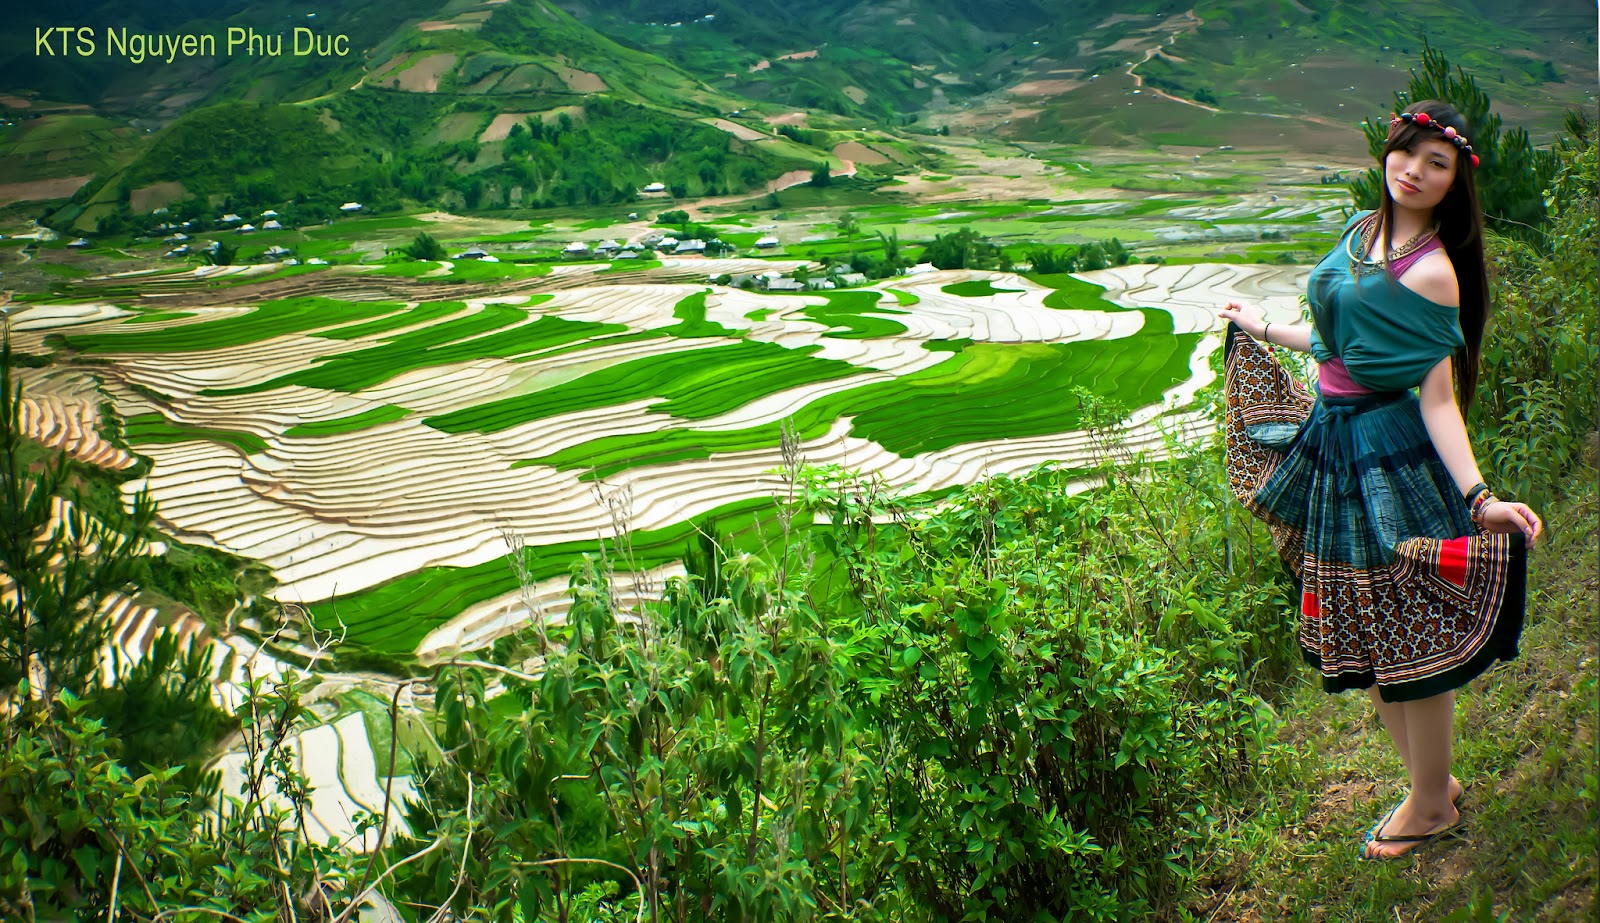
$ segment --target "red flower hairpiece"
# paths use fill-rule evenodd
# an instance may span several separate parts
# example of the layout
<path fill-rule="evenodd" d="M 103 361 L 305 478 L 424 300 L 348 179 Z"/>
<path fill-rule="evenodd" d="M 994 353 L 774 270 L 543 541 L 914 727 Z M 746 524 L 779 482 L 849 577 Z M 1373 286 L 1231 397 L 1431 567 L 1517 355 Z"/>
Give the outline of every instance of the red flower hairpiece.
<path fill-rule="evenodd" d="M 1468 139 L 1449 126 L 1441 126 L 1425 112 L 1402 112 L 1391 119 L 1391 130 L 1403 123 L 1413 123 L 1420 126 L 1432 126 L 1441 131 L 1442 135 L 1463 153 L 1469 156 L 1473 168 L 1478 168 L 1481 160 L 1472 150 Z"/>

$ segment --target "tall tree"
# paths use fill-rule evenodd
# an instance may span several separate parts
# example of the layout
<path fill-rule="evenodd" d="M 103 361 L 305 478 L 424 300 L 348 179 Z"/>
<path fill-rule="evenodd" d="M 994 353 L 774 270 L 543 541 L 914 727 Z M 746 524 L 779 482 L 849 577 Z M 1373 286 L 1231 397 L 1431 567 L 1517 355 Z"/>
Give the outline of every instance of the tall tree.
<path fill-rule="evenodd" d="M 151 533 L 154 508 L 147 494 L 140 493 L 130 513 L 111 523 L 87 515 L 75 492 L 68 491 L 69 465 L 65 451 L 38 464 L 36 448 L 25 440 L 22 429 L 23 384 L 15 378 L 9 323 L 0 346 L 0 581 L 8 590 L 0 599 L 0 700 L 10 696 L 25 679 L 28 703 L 48 703 L 63 689 L 84 697 L 95 676 L 110 625 L 95 616 L 108 596 L 128 586 L 142 570 L 137 551 Z"/>
<path fill-rule="evenodd" d="M 1394 94 L 1396 113 L 1418 100 L 1436 99 L 1451 103 L 1467 120 L 1469 140 L 1481 163 L 1476 172 L 1478 193 L 1488 226 L 1500 233 L 1534 241 L 1548 220 L 1543 196 L 1559 166 L 1554 152 L 1534 149 L 1524 128 L 1503 131 L 1501 116 L 1491 113 L 1491 101 L 1473 77 L 1459 67 L 1452 68 L 1444 54 L 1424 41 L 1422 68 L 1411 70 L 1407 88 Z M 1378 206 L 1382 179 L 1376 167 L 1359 175 L 1349 186 L 1358 209 L 1372 209 Z M 1389 132 L 1389 116 L 1365 120 L 1363 127 L 1373 158 L 1380 154 Z"/>

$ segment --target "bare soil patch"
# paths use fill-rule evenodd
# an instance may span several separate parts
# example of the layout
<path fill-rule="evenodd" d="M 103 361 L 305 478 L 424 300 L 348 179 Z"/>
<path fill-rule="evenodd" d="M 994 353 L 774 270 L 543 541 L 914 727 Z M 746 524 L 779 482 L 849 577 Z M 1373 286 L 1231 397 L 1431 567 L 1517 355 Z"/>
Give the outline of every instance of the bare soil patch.
<path fill-rule="evenodd" d="M 438 31 L 457 30 L 465 28 L 464 24 L 446 21 L 428 21 L 419 23 L 417 27 L 419 31 L 428 32 Z"/>
<path fill-rule="evenodd" d="M 871 165 L 892 162 L 890 158 L 860 142 L 850 141 L 835 146 L 831 151 L 838 157 L 852 161 Z"/>
<path fill-rule="evenodd" d="M 30 101 L 13 95 L 0 95 L 0 105 L 4 105 L 12 108 L 16 108 L 20 109 L 31 108 L 32 104 Z"/>
<path fill-rule="evenodd" d="M 1151 14 L 1114 14 L 1095 26 L 1096 29 L 1103 29 L 1124 22 L 1140 22 L 1152 18 Z"/>
<path fill-rule="evenodd" d="M 799 60 L 816 58 L 818 54 L 818 50 L 810 50 L 808 51 L 798 52 L 779 56 L 778 60 Z"/>
<path fill-rule="evenodd" d="M 605 83 L 597 74 L 565 67 L 557 68 L 557 74 L 571 91 L 582 93 L 594 93 L 603 92 L 609 89 Z"/>
<path fill-rule="evenodd" d="M 408 53 L 392 58 L 365 76 L 364 81 L 376 84 L 378 80 L 404 67 L 415 57 L 415 53 Z"/>
<path fill-rule="evenodd" d="M 93 178 L 89 175 L 5 184 L 0 184 L 0 205 L 23 201 L 36 201 L 68 198 Z"/>
<path fill-rule="evenodd" d="M 765 70 L 770 68 L 771 64 L 769 60 L 764 59 L 749 68 L 750 72 L 753 73 Z"/>
<path fill-rule="evenodd" d="M 411 92 L 437 92 L 441 78 L 455 66 L 456 56 L 453 52 L 431 54 L 422 58 L 394 78 L 392 85 Z"/>
<path fill-rule="evenodd" d="M 136 213 L 143 213 L 182 199 L 188 192 L 180 181 L 169 181 L 133 190 L 130 194 L 130 208 Z"/>
<path fill-rule="evenodd" d="M 504 140 L 508 135 L 513 126 L 530 117 L 533 113 L 499 113 L 491 122 L 478 138 L 480 143 L 486 143 Z"/>
<path fill-rule="evenodd" d="M 807 118 L 807 114 L 803 112 L 793 112 L 780 115 L 766 117 L 764 120 L 770 124 L 779 125 L 795 125 L 804 124 Z"/>
<path fill-rule="evenodd" d="M 724 119 L 719 118 L 710 120 L 705 123 L 731 134 L 743 141 L 757 141 L 768 140 L 772 137 L 749 127 Z"/>
<path fill-rule="evenodd" d="M 1028 81 L 1017 85 L 1005 91 L 1011 95 L 1018 96 L 1048 96 L 1065 94 L 1083 85 L 1084 81 L 1066 80 L 1038 80 Z"/>

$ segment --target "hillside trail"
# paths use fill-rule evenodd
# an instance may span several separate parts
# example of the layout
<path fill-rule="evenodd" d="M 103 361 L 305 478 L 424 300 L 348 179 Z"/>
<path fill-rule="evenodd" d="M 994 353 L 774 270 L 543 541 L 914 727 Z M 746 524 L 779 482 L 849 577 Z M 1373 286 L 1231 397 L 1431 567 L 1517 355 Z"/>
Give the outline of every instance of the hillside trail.
<path fill-rule="evenodd" d="M 1160 98 L 1190 106 L 1211 113 L 1221 113 L 1220 109 L 1167 93 L 1157 88 L 1144 86 L 1144 78 L 1135 72 L 1138 67 L 1148 62 L 1166 46 L 1172 46 L 1180 36 L 1197 34 L 1198 30 L 1204 23 L 1191 8 L 1184 14 L 1190 22 L 1150 48 L 1146 49 L 1141 60 L 1130 65 L 1125 73 L 1134 80 L 1136 88 Z M 1246 111 L 1237 114 L 1248 116 L 1306 121 L 1332 128 L 1347 129 L 1347 124 L 1326 117 L 1307 114 L 1292 114 Z M 1312 12 L 1296 0 L 1292 5 L 1303 13 Z"/>
<path fill-rule="evenodd" d="M 1173 95 L 1153 87 L 1145 88 L 1143 77 L 1135 73 L 1136 68 L 1148 62 L 1166 46 L 1173 45 L 1181 35 L 1195 34 L 1204 23 L 1191 8 L 1184 15 L 1189 21 L 1185 27 L 1171 33 L 1163 40 L 1145 50 L 1143 58 L 1139 61 L 1129 65 L 1126 74 L 1134 80 L 1135 87 L 1167 100 L 1195 107 L 1211 113 L 1218 113 L 1219 109 Z"/>
<path fill-rule="evenodd" d="M 812 177 L 811 171 L 803 170 L 794 170 L 785 173 L 768 184 L 764 192 L 724 196 L 698 200 L 694 204 L 677 206 L 689 213 L 692 219 L 705 220 L 700 210 L 754 200 L 765 195 L 808 183 Z M 853 177 L 857 171 L 855 164 L 850 160 L 841 158 L 842 170 L 829 175 L 833 177 Z"/>

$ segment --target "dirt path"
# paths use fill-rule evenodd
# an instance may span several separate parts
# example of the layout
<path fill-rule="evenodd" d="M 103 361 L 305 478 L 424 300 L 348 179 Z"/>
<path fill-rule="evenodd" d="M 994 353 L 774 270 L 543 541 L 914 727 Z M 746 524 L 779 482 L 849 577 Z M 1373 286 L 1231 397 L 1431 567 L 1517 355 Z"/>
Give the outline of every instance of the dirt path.
<path fill-rule="evenodd" d="M 1129 66 L 1126 72 L 1135 82 L 1135 87 L 1144 90 L 1144 79 L 1135 72 L 1136 68 L 1147 62 L 1162 50 L 1162 45 L 1172 45 L 1180 35 L 1195 34 L 1203 23 L 1195 14 L 1192 8 L 1184 14 L 1190 21 L 1187 28 L 1172 33 L 1152 47 L 1145 50 L 1143 59 Z M 1216 114 L 1219 109 L 1173 95 L 1152 87 L 1148 88 L 1148 92 L 1161 98 L 1191 106 Z"/>
<path fill-rule="evenodd" d="M 749 193 L 704 199 L 699 200 L 690 205 L 680 204 L 676 207 L 686 210 L 694 220 L 701 220 L 705 217 L 702 210 L 751 200 L 767 194 L 807 183 L 812 177 L 811 171 L 795 170 L 786 173 L 768 184 L 767 189 L 760 193 Z M 843 170 L 830 174 L 835 177 L 856 175 L 855 162 L 841 158 Z"/>

